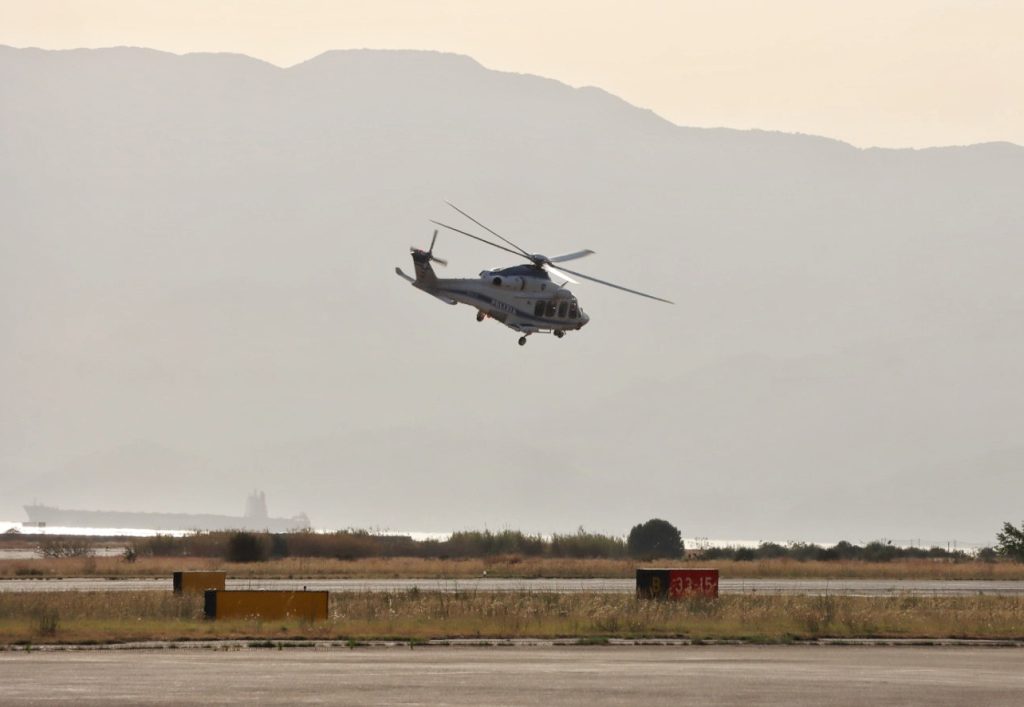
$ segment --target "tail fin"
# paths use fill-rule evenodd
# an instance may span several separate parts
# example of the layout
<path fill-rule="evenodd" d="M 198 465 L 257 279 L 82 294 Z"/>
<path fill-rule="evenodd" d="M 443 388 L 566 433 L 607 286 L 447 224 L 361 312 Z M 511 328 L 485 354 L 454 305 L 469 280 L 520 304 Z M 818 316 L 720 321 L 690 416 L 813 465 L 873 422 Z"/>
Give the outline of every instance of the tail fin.
<path fill-rule="evenodd" d="M 447 261 L 433 255 L 433 250 L 438 236 L 438 232 L 435 228 L 431 241 L 430 248 L 426 251 L 413 247 L 411 251 L 415 269 L 417 285 L 429 289 L 435 287 L 437 283 L 437 278 L 430 264 L 432 260 L 442 265 L 447 265 Z"/>
<path fill-rule="evenodd" d="M 416 280 L 416 284 L 428 288 L 436 287 L 437 283 L 437 278 L 430 263 L 431 259 L 431 253 L 415 249 L 412 251 Z"/>
<path fill-rule="evenodd" d="M 456 305 L 457 301 L 439 291 L 436 287 L 437 283 L 437 279 L 429 263 L 429 260 L 423 263 L 419 261 L 414 253 L 414 263 L 416 267 L 416 278 L 409 277 L 398 267 L 395 268 L 396 274 L 407 281 L 415 287 L 422 290 L 446 303 L 450 305 Z"/>

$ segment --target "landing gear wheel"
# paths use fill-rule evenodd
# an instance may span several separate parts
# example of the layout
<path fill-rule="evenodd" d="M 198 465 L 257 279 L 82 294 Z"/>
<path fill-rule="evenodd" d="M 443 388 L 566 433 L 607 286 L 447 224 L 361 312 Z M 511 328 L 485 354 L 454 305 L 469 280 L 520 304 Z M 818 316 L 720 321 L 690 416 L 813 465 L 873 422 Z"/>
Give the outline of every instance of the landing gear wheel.
<path fill-rule="evenodd" d="M 480 311 L 478 311 L 476 315 L 476 321 L 478 322 L 482 322 L 486 316 L 484 312 Z"/>
<path fill-rule="evenodd" d="M 560 330 L 555 330 L 554 335 L 559 339 L 564 337 L 565 333 L 564 331 Z"/>
<path fill-rule="evenodd" d="M 527 341 L 527 337 L 525 336 L 521 336 L 523 337 L 519 338 L 518 342 L 520 346 L 524 346 L 525 345 Z"/>

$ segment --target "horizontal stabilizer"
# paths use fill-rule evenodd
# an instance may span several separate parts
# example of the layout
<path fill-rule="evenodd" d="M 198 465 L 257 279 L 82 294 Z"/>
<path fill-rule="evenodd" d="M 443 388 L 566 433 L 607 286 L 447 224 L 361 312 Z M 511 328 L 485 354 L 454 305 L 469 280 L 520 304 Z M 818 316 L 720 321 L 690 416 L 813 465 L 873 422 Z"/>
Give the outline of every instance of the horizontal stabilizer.
<path fill-rule="evenodd" d="M 439 294 L 424 286 L 422 282 L 418 282 L 413 278 L 409 276 L 396 266 L 395 270 L 396 274 L 410 283 L 414 286 L 431 295 L 445 303 L 451 305 L 455 305 L 459 303 L 452 298 Z"/>

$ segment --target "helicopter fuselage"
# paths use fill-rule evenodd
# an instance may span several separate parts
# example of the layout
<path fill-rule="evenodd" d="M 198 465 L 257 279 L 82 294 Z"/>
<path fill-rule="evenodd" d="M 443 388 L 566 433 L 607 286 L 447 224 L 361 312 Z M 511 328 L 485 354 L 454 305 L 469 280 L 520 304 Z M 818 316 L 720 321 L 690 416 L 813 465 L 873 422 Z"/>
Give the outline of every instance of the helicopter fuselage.
<path fill-rule="evenodd" d="M 414 250 L 412 254 L 416 275 L 413 279 L 396 267 L 396 272 L 414 286 L 449 304 L 463 303 L 476 308 L 478 321 L 491 318 L 524 335 L 549 332 L 561 337 L 567 331 L 579 330 L 589 322 L 589 316 L 583 312 L 572 292 L 553 282 L 543 268 L 530 264 L 482 271 L 478 278 L 437 278 L 431 266 L 428 252 Z"/>
<path fill-rule="evenodd" d="M 594 251 L 586 249 L 551 257 L 525 249 L 481 223 L 448 201 L 451 207 L 501 241 L 504 245 L 456 227 L 433 220 L 439 226 L 526 260 L 529 264 L 482 271 L 478 278 L 438 279 L 431 266 L 432 261 L 445 266 L 447 261 L 433 255 L 438 232 L 434 230 L 429 249 L 410 248 L 415 269 L 415 279 L 396 267 L 396 273 L 416 287 L 451 305 L 464 303 L 477 309 L 477 321 L 491 318 L 522 334 L 518 341 L 520 346 L 525 345 L 530 334 L 547 331 L 562 339 L 567 331 L 579 330 L 589 322 L 589 316 L 584 313 L 575 297 L 563 284 L 576 281 L 573 276 L 643 297 L 671 304 L 668 300 L 564 267 L 562 263 L 593 255 Z M 552 276 L 564 281 L 562 286 L 555 283 Z"/>

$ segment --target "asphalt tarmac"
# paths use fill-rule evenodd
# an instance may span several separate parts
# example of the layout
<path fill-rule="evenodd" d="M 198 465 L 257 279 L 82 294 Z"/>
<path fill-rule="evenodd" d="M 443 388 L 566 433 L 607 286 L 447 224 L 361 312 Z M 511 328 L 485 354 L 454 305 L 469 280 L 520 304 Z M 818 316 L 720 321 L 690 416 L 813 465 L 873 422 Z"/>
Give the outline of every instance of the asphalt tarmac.
<path fill-rule="evenodd" d="M 342 592 L 372 591 L 383 592 L 407 591 L 415 587 L 423 591 L 464 592 L 559 592 L 635 593 L 635 579 L 509 579 L 479 578 L 458 580 L 418 579 L 371 580 L 367 579 L 227 580 L 227 589 L 303 589 Z M 1024 581 L 1000 580 L 874 580 L 852 579 L 720 579 L 720 594 L 780 594 L 874 596 L 908 594 L 928 596 L 977 595 L 1024 595 Z M 16 579 L 0 580 L 0 591 L 171 591 L 172 583 L 169 577 L 165 579 L 129 579 L 109 580 L 100 578 L 42 579 Z"/>
<path fill-rule="evenodd" d="M 596 646 L 592 647 L 461 647 L 286 649 L 246 649 L 108 650 L 37 652 L 0 652 L 0 702 L 7 704 L 211 704 L 478 705 L 783 705 L 790 707 L 829 705 L 929 705 L 1014 705 L 1024 705 L 1024 648 L 828 646 Z"/>

